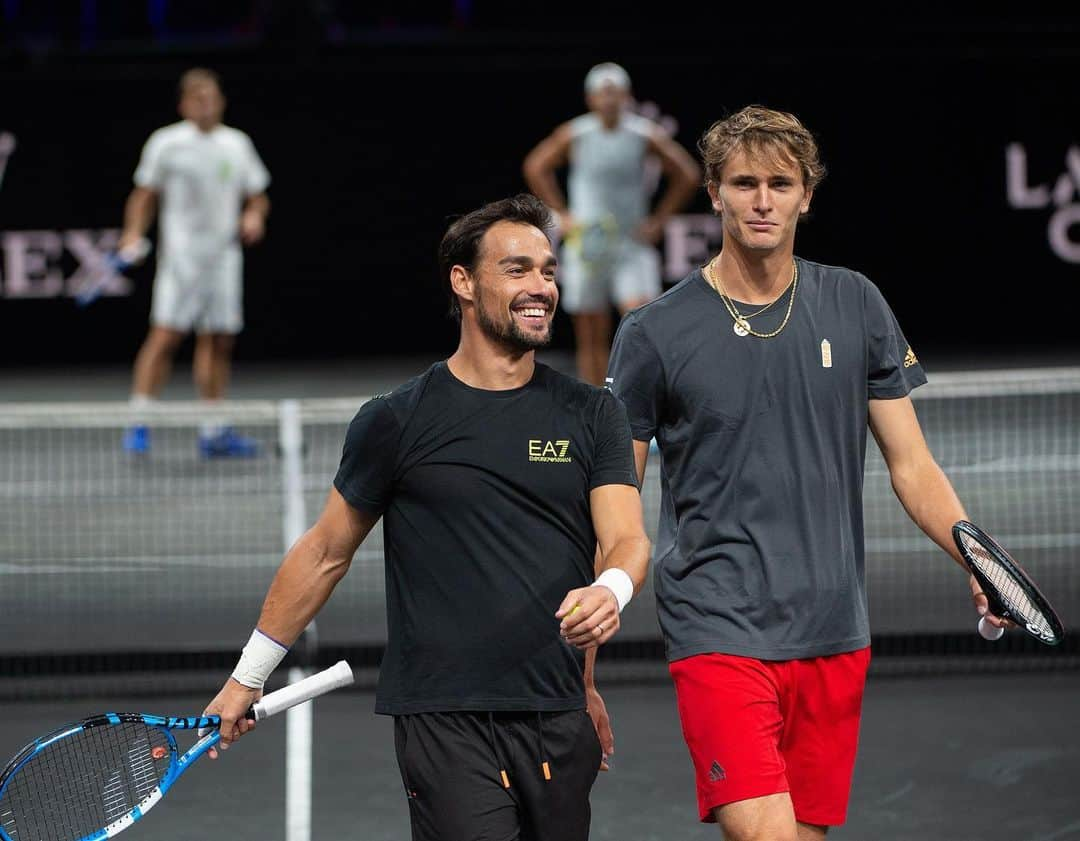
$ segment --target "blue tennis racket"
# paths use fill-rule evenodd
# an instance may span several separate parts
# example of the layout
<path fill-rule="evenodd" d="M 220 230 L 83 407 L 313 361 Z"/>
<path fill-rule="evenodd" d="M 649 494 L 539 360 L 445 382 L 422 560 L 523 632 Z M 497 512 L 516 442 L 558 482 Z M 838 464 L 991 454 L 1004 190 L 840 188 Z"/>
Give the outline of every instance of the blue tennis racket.
<path fill-rule="evenodd" d="M 0 838 L 4 841 L 101 841 L 131 826 L 156 805 L 196 760 L 219 743 L 219 716 L 178 717 L 129 713 L 103 713 L 68 725 L 33 741 L 18 753 L 0 775 Z M 339 661 L 335 666 L 269 694 L 250 707 L 246 717 L 257 722 L 317 696 L 352 683 L 353 675 L 347 662 Z M 173 731 L 210 730 L 181 756 Z"/>
<path fill-rule="evenodd" d="M 141 264 L 148 256 L 152 250 L 152 245 L 148 239 L 143 238 L 123 249 L 112 250 L 104 254 L 92 273 L 80 286 L 74 297 L 77 306 L 85 308 L 102 296 L 117 277 L 133 267 Z"/>

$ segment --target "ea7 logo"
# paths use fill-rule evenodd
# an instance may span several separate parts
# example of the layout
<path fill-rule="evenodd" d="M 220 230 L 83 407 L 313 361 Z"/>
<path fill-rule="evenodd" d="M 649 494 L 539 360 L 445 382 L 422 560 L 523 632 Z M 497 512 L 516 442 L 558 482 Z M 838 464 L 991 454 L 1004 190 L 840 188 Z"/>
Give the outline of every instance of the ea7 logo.
<path fill-rule="evenodd" d="M 530 462 L 568 463 L 573 459 L 567 455 L 570 443 L 569 439 L 562 439 L 553 441 L 541 439 L 528 439 L 528 454 Z"/>
<path fill-rule="evenodd" d="M 1028 158 L 1025 146 L 1020 143 L 1011 143 L 1006 150 L 1006 178 L 1007 199 L 1010 206 L 1016 209 L 1042 209 L 1051 207 L 1055 209 L 1048 223 L 1048 238 L 1051 249 L 1062 260 L 1071 263 L 1080 263 L 1080 238 L 1070 238 L 1070 230 L 1080 225 L 1080 201 L 1076 198 L 1080 192 L 1080 147 L 1074 145 L 1069 147 L 1065 156 L 1065 171 L 1058 176 L 1052 187 L 1045 183 L 1029 184 Z"/>

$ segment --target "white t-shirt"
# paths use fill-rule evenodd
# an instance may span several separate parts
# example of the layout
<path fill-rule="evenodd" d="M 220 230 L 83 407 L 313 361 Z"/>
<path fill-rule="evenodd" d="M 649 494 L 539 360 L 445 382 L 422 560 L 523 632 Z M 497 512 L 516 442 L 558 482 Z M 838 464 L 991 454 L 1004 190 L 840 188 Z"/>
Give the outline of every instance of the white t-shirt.
<path fill-rule="evenodd" d="M 237 235 L 240 214 L 245 197 L 265 191 L 270 182 L 270 176 L 247 133 L 221 124 L 207 132 L 202 131 L 191 121 L 182 121 L 159 129 L 151 135 L 144 146 L 134 178 L 136 186 L 154 189 L 160 196 L 158 260 L 181 255 L 196 259 L 212 259 L 239 247 Z"/>

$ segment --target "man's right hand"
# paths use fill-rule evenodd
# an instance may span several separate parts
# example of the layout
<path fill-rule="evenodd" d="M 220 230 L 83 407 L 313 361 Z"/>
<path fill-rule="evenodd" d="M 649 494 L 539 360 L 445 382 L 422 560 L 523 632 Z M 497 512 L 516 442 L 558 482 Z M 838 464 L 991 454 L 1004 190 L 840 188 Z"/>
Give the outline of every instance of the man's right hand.
<path fill-rule="evenodd" d="M 121 234 L 117 246 L 117 250 L 122 252 L 126 250 L 137 249 L 144 235 L 137 231 L 124 230 Z"/>
<path fill-rule="evenodd" d="M 128 234 L 124 233 L 118 242 L 117 252 L 120 257 L 130 265 L 139 265 L 144 261 L 150 252 L 152 247 L 149 240 L 138 234 Z"/>
<path fill-rule="evenodd" d="M 221 719 L 219 748 L 223 751 L 228 749 L 231 744 L 256 726 L 255 722 L 246 718 L 246 713 L 249 707 L 263 695 L 262 690 L 244 686 L 230 677 L 220 691 L 204 710 L 204 715 L 218 715 Z M 218 759 L 218 750 L 212 747 L 208 753 L 211 759 Z"/>

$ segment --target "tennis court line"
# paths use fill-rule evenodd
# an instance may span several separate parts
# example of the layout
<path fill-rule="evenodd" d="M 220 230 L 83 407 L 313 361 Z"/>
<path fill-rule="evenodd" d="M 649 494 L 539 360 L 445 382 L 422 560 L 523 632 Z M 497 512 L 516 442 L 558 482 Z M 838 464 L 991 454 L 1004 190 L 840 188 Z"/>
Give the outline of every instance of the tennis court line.
<path fill-rule="evenodd" d="M 1075 548 L 1080 547 L 1080 533 L 1063 533 L 1059 534 L 1045 534 L 1023 535 L 1008 534 L 996 536 L 999 542 L 1011 549 L 1022 549 L 1029 550 Z M 866 538 L 865 543 L 866 551 L 877 553 L 905 551 L 923 551 L 934 545 L 924 534 L 912 537 L 896 537 Z"/>
<path fill-rule="evenodd" d="M 177 567 L 190 568 L 228 569 L 246 567 L 277 567 L 281 561 L 281 553 L 277 551 L 268 551 L 264 553 L 246 553 L 223 555 L 216 553 L 204 555 L 143 557 L 78 557 L 61 560 L 36 559 L 14 559 L 0 562 L 0 575 L 39 575 L 98 574 L 104 572 L 166 572 Z M 361 548 L 354 557 L 354 561 L 377 561 L 381 564 L 384 555 L 381 548 Z"/>

